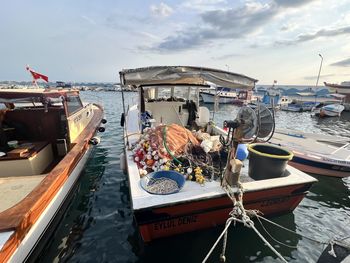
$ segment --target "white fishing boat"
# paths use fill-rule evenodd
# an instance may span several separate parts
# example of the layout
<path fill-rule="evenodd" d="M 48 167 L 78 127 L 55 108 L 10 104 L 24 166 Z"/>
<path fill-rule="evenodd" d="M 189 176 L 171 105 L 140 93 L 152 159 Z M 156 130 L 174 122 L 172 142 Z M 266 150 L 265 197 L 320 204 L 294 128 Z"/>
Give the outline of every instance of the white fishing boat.
<path fill-rule="evenodd" d="M 298 131 L 276 130 L 270 142 L 277 145 L 289 148 L 293 151 L 294 155 L 293 159 L 288 163 L 291 165 L 305 172 L 335 177 L 346 177 L 350 176 L 350 142 L 349 138 L 340 137 L 311 133 L 307 133 Z"/>
<path fill-rule="evenodd" d="M 231 104 L 236 100 L 237 96 L 237 94 L 236 89 L 225 88 L 223 87 L 217 87 L 219 88 L 205 89 L 201 89 L 200 93 L 200 97 L 202 98 L 203 103 L 214 104 L 215 100 L 216 97 L 217 99 L 219 104 Z"/>
<path fill-rule="evenodd" d="M 161 66 L 123 70 L 119 73 L 122 85 L 133 85 L 138 88 L 139 98 L 137 105 L 123 106 L 125 110 L 122 116 L 124 131 L 125 152 L 121 157 L 121 167 L 128 175 L 131 204 L 136 224 L 144 241 L 151 241 L 155 239 L 224 224 L 233 208 L 232 199 L 228 197 L 227 191 L 237 194 L 242 188 L 244 193 L 243 201 L 246 208 L 259 210 L 266 215 L 272 215 L 290 212 L 296 207 L 316 180 L 303 172 L 285 164 L 291 158 L 290 151 L 273 146 L 267 148 L 277 152 L 273 154 L 263 153 L 265 146 L 256 145 L 250 146 L 251 158 L 247 161 L 244 141 L 252 141 L 252 137 L 268 137 L 273 127 L 270 121 L 272 115 L 269 111 L 257 114 L 249 107 L 242 107 L 235 120 L 227 122 L 228 131 L 226 132 L 210 121 L 208 108 L 198 106 L 200 88 L 211 82 L 218 86 L 251 90 L 257 80 L 246 76 L 226 71 L 205 68 L 181 66 Z M 280 159 L 282 166 L 268 164 L 266 159 L 265 166 L 257 161 L 265 158 Z M 169 98 L 159 97 L 161 89 L 168 89 Z M 228 115 L 228 120 L 236 117 Z M 230 176 L 236 176 L 236 181 Z M 156 192 L 154 186 L 158 187 Z"/>
<path fill-rule="evenodd" d="M 0 115 L 0 262 L 16 262 L 34 261 L 40 250 L 48 241 L 63 214 L 80 174 L 84 167 L 93 148 L 100 140 L 94 135 L 98 130 L 103 131 L 105 127 L 100 127 L 103 116 L 103 110 L 101 106 L 89 103 L 84 105 L 80 99 L 78 91 L 66 90 L 44 90 L 38 88 L 34 90 L 0 90 L 0 101 L 1 106 Z"/>

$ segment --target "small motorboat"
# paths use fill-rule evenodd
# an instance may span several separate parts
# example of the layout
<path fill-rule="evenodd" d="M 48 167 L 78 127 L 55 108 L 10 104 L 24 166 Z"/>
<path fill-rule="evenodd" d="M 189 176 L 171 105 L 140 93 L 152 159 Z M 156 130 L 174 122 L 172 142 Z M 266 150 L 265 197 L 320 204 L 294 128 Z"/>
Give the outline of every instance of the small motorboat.
<path fill-rule="evenodd" d="M 294 154 L 293 159 L 288 163 L 292 166 L 304 172 L 329 176 L 336 177 L 346 177 L 350 176 L 350 140 L 347 138 L 310 133 L 306 133 L 298 131 L 276 130 L 270 142 L 271 143 L 288 148 L 292 150 Z"/>
<path fill-rule="evenodd" d="M 318 105 L 319 104 L 314 102 L 308 101 L 293 101 L 293 102 L 283 105 L 281 105 L 280 109 L 284 111 L 297 112 L 311 111 L 315 106 L 316 105 Z"/>
<path fill-rule="evenodd" d="M 275 154 L 260 154 L 262 146 L 252 146 L 248 149 L 255 153 L 254 161 L 244 159 L 245 153 L 244 149 L 239 153 L 240 146 L 227 146 L 246 137 L 251 138 L 256 133 L 268 135 L 267 129 L 257 129 L 257 125 L 264 124 L 272 129 L 265 114 L 254 115 L 255 111 L 248 107 L 242 107 L 239 112 L 236 121 L 227 121 L 227 132 L 210 121 L 209 110 L 205 107 L 198 105 L 199 89 L 211 82 L 218 86 L 251 90 L 255 85 L 256 80 L 246 76 L 226 71 L 206 68 L 181 66 L 158 66 L 145 68 L 127 69 L 120 72 L 121 85 L 135 85 L 139 92 L 138 104 L 123 108 L 127 109 L 123 114 L 121 123 L 124 128 L 125 153 L 121 155 L 121 167 L 128 176 L 131 204 L 136 224 L 143 240 L 147 242 L 156 239 L 224 224 L 233 208 L 232 200 L 228 197 L 227 190 L 237 193 L 239 187 L 233 183 L 224 190 L 225 175 L 234 171 L 235 176 L 240 175 L 240 186 L 244 192 L 244 206 L 248 209 L 257 209 L 265 215 L 274 215 L 293 211 L 307 193 L 312 184 L 316 182 L 314 178 L 288 165 L 279 170 L 276 165 L 265 162 L 264 158 L 273 158 L 282 151 L 283 156 L 276 162 L 286 164 L 291 157 L 289 151 L 274 148 Z M 169 180 L 171 176 L 164 172 L 162 180 L 154 180 L 156 172 L 169 170 L 179 172 L 186 180 L 184 184 L 179 185 Z M 183 97 L 157 97 L 163 89 L 167 89 L 169 94 L 178 94 Z M 144 189 L 148 187 L 158 187 L 159 193 Z M 231 154 L 237 148 L 236 154 Z M 252 116 L 259 116 L 260 120 Z M 237 131 L 234 138 L 233 131 Z M 224 175 L 223 168 L 227 168 Z M 228 153 L 225 149 L 231 149 Z"/>
<path fill-rule="evenodd" d="M 345 108 L 343 105 L 339 104 L 333 104 L 325 105 L 321 103 L 320 104 L 313 108 L 312 113 L 313 111 L 315 115 L 321 117 L 339 117 L 344 110 Z"/>
<path fill-rule="evenodd" d="M 104 123 L 102 107 L 93 103 L 83 104 L 77 90 L 36 89 L 24 89 L 22 90 L 0 90 L 0 104 L 4 106 L 0 112 L 0 253 L 0 262 L 24 262 L 28 260 L 35 261 L 35 258 L 51 236 L 70 198 L 80 174 L 84 167 L 93 148 L 100 140 L 94 135 L 98 130 L 102 132 L 105 128 L 99 126 Z"/>

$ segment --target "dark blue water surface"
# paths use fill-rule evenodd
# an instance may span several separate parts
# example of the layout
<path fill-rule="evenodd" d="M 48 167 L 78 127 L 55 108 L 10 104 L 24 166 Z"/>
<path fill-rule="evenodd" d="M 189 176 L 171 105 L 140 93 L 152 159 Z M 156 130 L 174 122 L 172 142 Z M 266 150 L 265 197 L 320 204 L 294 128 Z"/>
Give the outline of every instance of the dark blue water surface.
<path fill-rule="evenodd" d="M 162 239 L 146 245 L 140 239 L 134 223 L 129 196 L 127 176 L 122 173 L 119 166 L 119 155 L 123 152 L 122 131 L 120 124 L 120 116 L 122 112 L 121 93 L 113 92 L 94 92 L 89 91 L 81 93 L 84 100 L 96 102 L 104 105 L 107 121 L 106 132 L 101 134 L 101 142 L 94 151 L 82 175 L 72 200 L 54 236 L 43 252 L 41 262 L 201 262 L 223 229 L 223 226 Z M 320 181 L 312 187 L 309 194 L 293 212 L 282 216 L 272 218 L 273 221 L 304 235 L 326 242 L 333 238 L 350 235 L 350 180 L 318 176 L 314 176 Z M 252 230 L 239 226 L 230 228 L 226 253 L 227 262 L 280 262 L 272 252 L 263 243 Z M 276 119 L 277 127 L 350 137 L 350 113 L 344 113 L 341 118 L 332 118 L 321 120 L 310 116 L 310 113 L 277 112 Z M 266 225 L 267 230 L 277 239 L 291 246 L 287 247 L 278 244 L 266 235 L 260 225 L 258 228 L 282 255 L 290 262 L 316 262 L 325 246 L 269 225 Z M 220 111 L 214 116 L 218 124 L 231 116 L 235 118 L 238 108 L 230 105 L 220 106 Z M 222 246 L 221 242 L 207 262 L 218 262 Z M 136 101 L 137 93 L 127 93 L 126 98 L 127 102 Z"/>

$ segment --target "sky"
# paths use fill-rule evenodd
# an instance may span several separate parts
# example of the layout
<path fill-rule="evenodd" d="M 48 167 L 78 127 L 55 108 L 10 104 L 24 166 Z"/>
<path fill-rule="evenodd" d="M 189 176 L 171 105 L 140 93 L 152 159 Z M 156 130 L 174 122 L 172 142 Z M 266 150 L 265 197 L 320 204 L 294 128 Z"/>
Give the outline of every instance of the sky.
<path fill-rule="evenodd" d="M 50 81 L 85 82 L 119 82 L 118 72 L 123 69 L 162 65 L 181 65 L 210 67 L 240 73 L 259 80 L 258 84 L 272 84 L 275 79 L 281 85 L 316 85 L 317 76 L 322 62 L 319 85 L 325 81 L 335 83 L 350 80 L 350 0 L 248 0 L 176 0 L 166 1 L 126 0 L 62 0 L 58 1 L 38 0 L 0 0 L 2 12 L 0 18 L 0 80 L 30 81 L 31 77 L 25 69 L 26 65 L 39 72 L 48 76 Z"/>

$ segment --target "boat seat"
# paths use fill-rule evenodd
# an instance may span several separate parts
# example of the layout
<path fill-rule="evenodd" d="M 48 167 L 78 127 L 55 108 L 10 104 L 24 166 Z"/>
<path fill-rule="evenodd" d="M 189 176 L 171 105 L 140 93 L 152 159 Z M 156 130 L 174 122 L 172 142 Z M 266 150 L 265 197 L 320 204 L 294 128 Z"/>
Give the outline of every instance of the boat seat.
<path fill-rule="evenodd" d="M 53 159 L 53 154 L 52 145 L 47 142 L 37 142 L 25 143 L 21 143 L 18 148 L 8 151 L 6 156 L 0 157 L 0 178 L 15 176 L 25 176 L 38 175 L 44 172 L 47 167 L 52 163 Z M 29 149 L 25 150 L 26 146 Z M 29 148 L 28 145 L 32 145 Z"/>
<path fill-rule="evenodd" d="M 0 213 L 10 208 L 19 202 L 24 198 L 44 179 L 46 175 L 42 173 L 42 175 L 25 176 L 13 177 L 0 177 Z"/>

